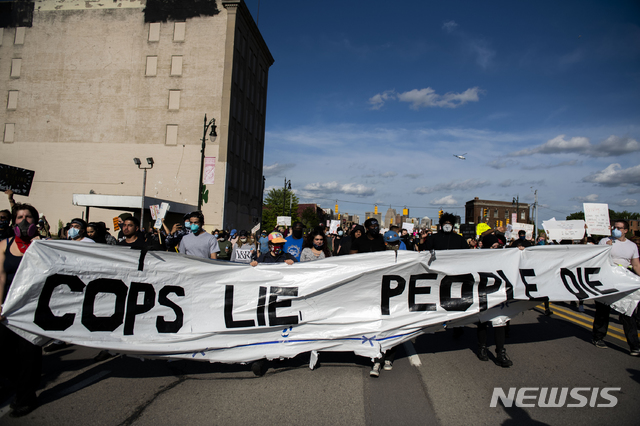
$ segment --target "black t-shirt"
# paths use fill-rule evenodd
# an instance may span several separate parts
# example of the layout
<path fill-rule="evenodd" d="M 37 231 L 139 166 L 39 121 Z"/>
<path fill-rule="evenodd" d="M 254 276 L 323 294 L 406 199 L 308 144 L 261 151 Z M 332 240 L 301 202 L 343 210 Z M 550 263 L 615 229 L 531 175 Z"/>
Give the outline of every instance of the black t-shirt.
<path fill-rule="evenodd" d="M 509 247 L 511 247 L 515 248 L 521 246 L 525 247 L 523 248 L 531 247 L 532 245 L 532 243 L 526 239 L 524 240 L 517 239 L 513 241 Z"/>
<path fill-rule="evenodd" d="M 430 235 L 420 247 L 420 251 L 427 250 L 427 251 L 434 250 L 445 250 L 464 249 L 468 249 L 469 247 L 464 237 L 454 232 L 447 233 L 443 232 L 438 232 L 438 233 Z"/>
<path fill-rule="evenodd" d="M 351 245 L 351 251 L 355 250 L 359 253 L 364 253 L 381 251 L 385 251 L 386 247 L 383 235 L 379 234 L 372 240 L 368 238 L 367 233 L 359 238 L 354 240 Z"/>
<path fill-rule="evenodd" d="M 132 248 L 141 250 L 146 248 L 146 243 L 143 235 L 138 234 L 138 238 L 132 243 L 128 243 L 127 244 L 126 239 L 122 239 L 122 241 L 118 241 L 117 245 L 122 246 L 127 246 Z"/>
<path fill-rule="evenodd" d="M 283 263 L 287 260 L 291 260 L 297 263 L 297 259 L 289 253 L 283 251 L 278 255 L 274 257 L 270 251 L 262 254 L 256 259 L 258 263 L 264 263 L 268 264 L 275 263 Z"/>

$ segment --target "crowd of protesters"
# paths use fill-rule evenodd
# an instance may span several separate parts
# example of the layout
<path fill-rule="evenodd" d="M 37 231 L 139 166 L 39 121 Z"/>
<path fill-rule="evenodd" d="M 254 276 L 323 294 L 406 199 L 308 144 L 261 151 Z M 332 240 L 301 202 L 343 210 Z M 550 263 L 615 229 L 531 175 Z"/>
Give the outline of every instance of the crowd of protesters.
<path fill-rule="evenodd" d="M 638 252 L 640 238 L 636 235 L 627 239 L 629 224 L 624 220 L 613 220 L 612 237 L 602 238 L 599 242 L 590 237 L 577 241 L 549 241 L 543 233 L 527 240 L 525 231 L 519 231 L 516 239 L 507 241 L 504 228 L 487 228 L 474 238 L 466 239 L 455 231 L 456 221 L 454 214 L 444 213 L 440 218 L 438 230 L 435 234 L 429 229 L 419 229 L 414 232 L 394 226 L 382 231 L 377 220 L 370 217 L 363 225 L 354 225 L 349 229 L 338 228 L 332 233 L 322 224 L 306 231 L 302 222 L 296 222 L 288 229 L 281 226 L 271 230 L 262 230 L 253 235 L 246 230 L 215 230 L 210 233 L 204 229 L 205 219 L 201 211 L 185 214 L 182 222 L 172 225 L 171 230 L 163 220 L 161 229 L 143 229 L 138 219 L 127 213 L 118 216 L 118 235 L 113 236 L 104 222 L 87 222 L 80 218 L 74 218 L 58 231 L 57 238 L 85 243 L 116 245 L 142 250 L 164 250 L 196 257 L 248 264 L 255 267 L 260 264 L 307 262 L 339 256 L 388 250 L 431 251 L 443 250 L 516 248 L 523 250 L 534 245 L 609 244 L 613 246 L 611 254 L 614 262 L 640 275 Z M 23 256 L 33 240 L 51 238 L 49 223 L 32 205 L 15 203 L 12 193 L 7 191 L 12 210 L 0 210 L 0 294 L 4 300 Z M 42 350 L 0 324 L 1 365 L 11 365 L 7 378 L 14 384 L 16 395 L 11 415 L 15 417 L 26 415 L 37 407 L 36 390 L 40 382 Z M 593 330 L 593 344 L 599 348 L 605 348 L 604 338 L 607 332 L 610 306 L 597 302 Z M 508 323 L 493 325 L 497 365 L 506 368 L 513 364 L 506 354 L 504 344 L 508 329 Z M 640 356 L 640 342 L 637 338 L 637 309 L 632 317 L 620 314 L 630 348 L 630 355 Z M 375 361 L 370 373 L 371 377 L 378 377 L 381 370 L 392 370 L 395 352 L 394 348 Z M 487 323 L 477 323 L 478 348 L 476 354 L 480 360 L 487 361 Z M 258 377 L 266 372 L 266 359 L 252 363 L 251 369 Z M 48 347 L 50 351 L 67 344 L 56 341 Z M 111 356 L 104 350 L 96 359 L 101 360 Z M 545 307 L 547 316 L 552 313 L 547 303 Z M 454 337 L 463 331 L 454 328 Z"/>

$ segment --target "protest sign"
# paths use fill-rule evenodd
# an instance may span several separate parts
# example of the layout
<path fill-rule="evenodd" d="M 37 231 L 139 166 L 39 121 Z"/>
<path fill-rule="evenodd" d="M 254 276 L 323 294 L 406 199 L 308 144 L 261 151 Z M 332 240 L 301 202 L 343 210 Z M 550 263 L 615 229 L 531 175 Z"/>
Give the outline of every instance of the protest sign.
<path fill-rule="evenodd" d="M 205 157 L 204 162 L 203 179 L 202 183 L 206 185 L 215 183 L 215 157 Z"/>
<path fill-rule="evenodd" d="M 119 224 L 119 220 L 118 222 L 119 217 L 114 217 L 113 220 L 114 227 L 114 231 L 119 231 L 120 229 Z"/>
<path fill-rule="evenodd" d="M 282 225 L 283 226 L 291 226 L 291 217 L 289 216 L 278 216 L 276 222 L 278 226 Z"/>
<path fill-rule="evenodd" d="M 510 225 L 512 229 L 509 237 L 506 238 L 518 238 L 518 234 L 520 230 L 524 230 L 526 233 L 526 239 L 531 239 L 533 236 L 533 231 L 534 227 L 532 224 L 518 223 L 514 223 Z M 506 237 L 506 232 L 505 235 Z"/>
<path fill-rule="evenodd" d="M 151 216 L 154 221 L 158 218 L 158 215 L 160 207 L 159 205 L 150 205 L 149 207 Z"/>
<path fill-rule="evenodd" d="M 4 164 L 0 164 L 0 191 L 12 190 L 15 195 L 29 196 L 35 172 L 30 170 L 19 168 Z"/>
<path fill-rule="evenodd" d="M 156 204 L 157 209 L 155 221 L 154 226 L 155 229 L 160 229 L 162 226 L 162 220 L 166 217 L 166 213 L 169 211 L 170 207 L 169 203 L 164 202 L 158 207 Z"/>
<path fill-rule="evenodd" d="M 338 220 L 331 220 L 330 226 L 329 229 L 329 234 L 335 234 L 337 233 L 337 229 L 340 225 L 340 221 Z"/>
<path fill-rule="evenodd" d="M 640 287 L 640 278 L 610 262 L 610 246 L 563 246 L 533 247 L 526 250 L 454 250 L 434 252 L 390 251 L 333 257 L 313 262 L 251 266 L 153 251 L 140 260 L 140 252 L 124 247 L 51 240 L 34 242 L 24 256 L 3 306 L 9 328 L 36 342 L 38 336 L 145 357 L 163 357 L 228 362 L 247 362 L 264 358 L 292 357 L 307 351 L 349 351 L 365 357 L 376 357 L 385 351 L 423 333 L 441 330 L 445 327 L 490 321 L 496 326 L 504 325 L 510 317 L 539 303 L 539 298 L 548 297 L 550 301 L 568 301 L 607 297 L 612 304 Z"/>
<path fill-rule="evenodd" d="M 459 226 L 461 227 L 460 228 L 462 235 L 465 239 L 470 239 L 468 238 L 475 239 L 476 237 L 476 228 L 474 224 L 463 224 Z"/>
<path fill-rule="evenodd" d="M 574 220 L 564 221 L 549 220 L 541 222 L 549 240 L 561 241 L 562 240 L 579 240 L 584 237 L 585 229 L 585 220 Z"/>
<path fill-rule="evenodd" d="M 261 224 L 260 223 L 256 224 L 251 230 L 251 233 L 254 234 L 260 230 Z"/>
<path fill-rule="evenodd" d="M 402 224 L 402 229 L 406 229 L 407 230 L 409 234 L 411 234 L 413 233 L 414 225 L 413 223 L 409 223 L 405 222 L 403 223 Z"/>
<path fill-rule="evenodd" d="M 610 226 L 610 222 L 608 204 L 600 203 L 583 203 L 583 207 L 585 216 L 585 221 L 587 225 L 587 229 L 588 235 L 611 235 Z"/>

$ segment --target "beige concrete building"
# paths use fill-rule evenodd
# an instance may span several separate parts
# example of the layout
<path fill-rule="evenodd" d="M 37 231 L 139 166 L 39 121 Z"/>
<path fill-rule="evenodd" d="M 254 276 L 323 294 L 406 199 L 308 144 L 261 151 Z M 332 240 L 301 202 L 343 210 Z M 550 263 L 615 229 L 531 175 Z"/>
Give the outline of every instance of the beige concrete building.
<path fill-rule="evenodd" d="M 183 19 L 165 15 L 166 22 L 156 22 L 145 8 L 158 0 L 96 1 L 40 0 L 35 2 L 31 25 L 23 22 L 0 29 L 0 93 L 5 102 L 0 108 L 0 163 L 36 171 L 30 197 L 15 196 L 18 202 L 29 202 L 45 214 L 53 227 L 83 214 L 85 206 L 73 205 L 73 194 L 141 195 L 143 174 L 133 162 L 133 157 L 153 157 L 155 165 L 147 174 L 146 195 L 187 208 L 197 206 L 204 116 L 216 119 L 217 137 L 214 143 L 207 141 L 205 155 L 215 167 L 203 208 L 208 230 L 218 227 L 249 229 L 260 219 L 263 181 L 262 175 L 268 72 L 273 59 L 243 0 L 214 0 L 192 4 L 207 4 L 207 11 L 199 16 Z M 140 211 L 126 207 L 111 206 L 112 210 L 91 209 L 90 219 L 108 222 L 121 211 Z M 6 199 L 1 197 L 0 209 L 8 207 Z"/>

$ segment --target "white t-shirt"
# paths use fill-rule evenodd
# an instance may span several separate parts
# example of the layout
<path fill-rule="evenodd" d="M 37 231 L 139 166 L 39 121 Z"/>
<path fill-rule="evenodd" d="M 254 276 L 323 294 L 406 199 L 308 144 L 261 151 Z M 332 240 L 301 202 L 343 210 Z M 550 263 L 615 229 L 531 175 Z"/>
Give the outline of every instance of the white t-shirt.
<path fill-rule="evenodd" d="M 626 268 L 630 266 L 632 259 L 639 258 L 639 254 L 637 245 L 629 239 L 627 239 L 623 242 L 619 240 L 611 238 L 603 238 L 599 244 L 605 246 L 610 239 L 612 241 L 611 256 L 613 263 L 618 264 Z"/>

